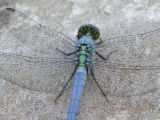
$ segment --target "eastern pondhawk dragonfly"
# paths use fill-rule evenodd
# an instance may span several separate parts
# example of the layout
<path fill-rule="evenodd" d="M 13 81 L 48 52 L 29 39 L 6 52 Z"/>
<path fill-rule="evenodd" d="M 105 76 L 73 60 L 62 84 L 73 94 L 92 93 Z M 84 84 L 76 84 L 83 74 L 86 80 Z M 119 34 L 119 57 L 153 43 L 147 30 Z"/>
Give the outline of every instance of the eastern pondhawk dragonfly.
<path fill-rule="evenodd" d="M 160 33 L 160 28 L 145 33 L 133 35 L 112 38 L 103 40 L 99 37 L 100 33 L 97 27 L 90 24 L 83 25 L 79 28 L 77 37 L 78 41 L 74 40 L 63 34 L 38 23 L 21 12 L 11 8 L 8 8 L 1 11 L 0 16 L 0 30 L 2 35 L 1 40 L 5 39 L 6 40 L 16 42 L 21 42 L 38 52 L 37 55 L 28 56 L 23 54 L 0 52 L 0 78 L 27 89 L 44 92 L 51 92 L 57 95 L 56 101 L 60 97 L 75 74 L 75 80 L 68 115 L 67 120 L 75 120 L 78 112 L 83 90 L 87 76 L 88 75 L 92 76 L 93 79 L 103 95 L 108 102 L 107 94 L 109 96 L 127 97 L 141 95 L 149 93 L 159 89 L 160 84 L 158 80 L 159 80 L 160 67 L 159 54 L 160 47 L 159 43 Z M 39 54 L 43 54 L 43 57 L 39 57 Z M 100 76 L 97 80 L 96 76 Z"/>

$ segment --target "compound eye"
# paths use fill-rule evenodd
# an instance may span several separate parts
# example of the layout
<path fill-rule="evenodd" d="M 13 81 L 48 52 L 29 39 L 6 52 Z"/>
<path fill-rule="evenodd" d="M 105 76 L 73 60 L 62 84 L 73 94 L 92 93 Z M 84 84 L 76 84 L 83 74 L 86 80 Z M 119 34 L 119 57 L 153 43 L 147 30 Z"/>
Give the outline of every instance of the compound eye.
<path fill-rule="evenodd" d="M 91 37 L 95 40 L 96 40 L 100 37 L 100 33 L 98 28 L 95 26 L 91 24 L 85 24 L 87 25 L 83 25 L 78 29 L 78 33 L 77 38 L 79 39 L 84 36 L 87 35 L 93 36 Z"/>

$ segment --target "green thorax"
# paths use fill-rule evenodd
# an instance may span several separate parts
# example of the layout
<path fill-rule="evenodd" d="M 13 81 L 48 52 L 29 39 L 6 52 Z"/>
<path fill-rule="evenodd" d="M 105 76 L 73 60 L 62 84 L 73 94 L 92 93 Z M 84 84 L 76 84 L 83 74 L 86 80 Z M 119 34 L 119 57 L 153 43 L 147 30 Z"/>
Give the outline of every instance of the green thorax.
<path fill-rule="evenodd" d="M 93 64 L 95 51 L 95 44 L 91 36 L 84 36 L 80 38 L 77 43 L 76 48 L 76 54 L 74 58 L 75 64 L 80 67 L 89 67 Z"/>
<path fill-rule="evenodd" d="M 100 35 L 99 29 L 95 26 L 91 24 L 85 24 L 87 25 L 82 25 L 78 30 L 78 36 L 77 34 L 78 41 L 76 47 L 76 53 L 74 59 L 75 64 L 79 67 L 83 67 L 87 68 L 91 66 L 93 64 L 94 60 L 95 49 L 95 45 L 94 41 L 98 39 L 99 39 Z"/>

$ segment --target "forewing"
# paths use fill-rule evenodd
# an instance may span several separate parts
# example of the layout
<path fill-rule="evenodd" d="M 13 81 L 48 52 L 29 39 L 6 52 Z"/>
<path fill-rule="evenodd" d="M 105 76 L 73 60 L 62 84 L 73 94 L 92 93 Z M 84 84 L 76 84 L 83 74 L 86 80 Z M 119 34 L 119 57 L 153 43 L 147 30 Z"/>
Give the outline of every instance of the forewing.
<path fill-rule="evenodd" d="M 74 40 L 73 40 L 67 36 L 61 33 L 56 31 L 55 29 L 51 29 L 39 23 L 27 16 L 21 12 L 11 8 L 8 8 L 3 10 L 0 13 L 0 24 L 1 30 L 5 31 L 5 28 L 7 28 L 7 32 L 9 32 L 12 36 L 13 34 L 12 40 L 16 40 L 16 42 L 22 42 L 25 44 L 29 43 L 32 45 L 32 49 L 34 45 L 35 47 L 36 45 L 37 49 L 42 49 L 38 51 L 40 52 L 44 52 L 46 50 L 45 54 L 57 56 L 57 50 L 54 49 L 57 48 L 57 47 L 62 50 L 68 52 L 70 52 L 74 50 L 75 43 Z"/>
<path fill-rule="evenodd" d="M 133 61 L 142 60 L 148 60 L 146 59 L 152 60 L 150 59 L 155 59 L 155 60 L 159 58 L 159 52 L 158 52 L 160 48 L 159 43 L 160 45 L 160 28 L 157 28 L 157 29 L 144 33 L 140 34 L 132 35 L 125 36 L 112 38 L 105 40 L 103 40 L 103 42 L 101 45 L 97 46 L 97 50 L 103 55 L 106 56 L 111 52 L 115 50 L 117 50 L 117 52 L 115 52 L 111 55 L 110 60 L 112 57 L 112 61 L 115 62 L 123 63 L 123 61 L 131 61 L 131 65 L 133 62 Z"/>

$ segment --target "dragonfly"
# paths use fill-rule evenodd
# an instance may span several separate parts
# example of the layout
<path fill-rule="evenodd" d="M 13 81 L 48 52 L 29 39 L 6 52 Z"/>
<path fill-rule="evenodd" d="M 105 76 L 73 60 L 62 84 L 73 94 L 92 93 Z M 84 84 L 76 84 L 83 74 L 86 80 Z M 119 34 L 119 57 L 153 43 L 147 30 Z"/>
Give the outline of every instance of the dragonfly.
<path fill-rule="evenodd" d="M 142 95 L 153 92 L 159 89 L 160 84 L 159 83 L 160 70 L 159 51 L 160 47 L 159 43 L 160 33 L 160 28 L 143 33 L 118 37 L 110 38 L 103 40 L 100 37 L 100 32 L 98 28 L 91 24 L 87 24 L 80 26 L 78 30 L 77 39 L 75 40 L 62 33 L 48 27 L 37 22 L 23 13 L 13 8 L 6 8 L 0 12 L 0 25 L 1 41 L 10 41 L 24 44 L 37 52 L 36 54 L 26 55 L 21 52 L 19 53 L 6 52 L 2 51 L 0 53 L 0 78 L 10 82 L 24 89 L 43 92 L 52 93 L 56 95 L 55 102 L 59 99 L 70 84 L 74 76 L 74 84 L 67 116 L 67 120 L 76 120 L 80 108 L 80 104 L 87 77 L 91 76 L 94 82 L 108 103 L 109 101 L 108 96 L 127 97 Z M 21 49 L 26 49 L 23 45 Z"/>

